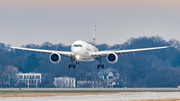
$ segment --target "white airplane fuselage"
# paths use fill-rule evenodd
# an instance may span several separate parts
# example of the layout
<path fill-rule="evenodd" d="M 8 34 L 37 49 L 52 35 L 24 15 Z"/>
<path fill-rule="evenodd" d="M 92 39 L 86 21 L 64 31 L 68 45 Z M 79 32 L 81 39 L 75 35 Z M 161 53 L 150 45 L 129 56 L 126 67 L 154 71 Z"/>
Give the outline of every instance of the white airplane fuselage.
<path fill-rule="evenodd" d="M 71 49 L 71 51 L 73 55 L 77 61 L 94 61 L 95 59 L 91 56 L 94 52 L 98 52 L 98 49 L 94 46 L 86 42 L 79 40 L 77 41 L 76 41 L 72 44 Z"/>

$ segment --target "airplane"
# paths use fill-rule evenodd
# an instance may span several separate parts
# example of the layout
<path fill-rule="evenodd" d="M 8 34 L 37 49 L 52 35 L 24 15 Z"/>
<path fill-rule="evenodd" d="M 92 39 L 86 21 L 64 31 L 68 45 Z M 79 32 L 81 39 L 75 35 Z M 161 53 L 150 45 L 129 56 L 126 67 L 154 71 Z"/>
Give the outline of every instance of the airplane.
<path fill-rule="evenodd" d="M 92 44 L 79 40 L 76 41 L 72 44 L 71 48 L 71 52 L 65 51 L 50 50 L 36 49 L 27 48 L 19 47 L 15 47 L 11 46 L 10 48 L 24 50 L 38 52 L 42 53 L 46 53 L 50 54 L 49 58 L 52 63 L 56 64 L 60 62 L 61 60 L 61 56 L 68 57 L 70 58 L 70 63 L 68 67 L 70 70 L 71 66 L 74 70 L 76 66 L 81 61 L 86 61 L 84 62 L 98 60 L 99 62 L 98 66 L 97 64 L 97 68 L 98 70 L 101 66 L 102 70 L 104 68 L 104 64 L 102 64 L 102 58 L 106 58 L 109 63 L 113 64 L 117 62 L 118 60 L 118 55 L 124 56 L 123 55 L 123 54 L 132 53 L 135 55 L 135 52 L 139 52 L 149 50 L 162 49 L 170 47 L 170 46 L 157 47 L 147 48 L 136 49 L 124 50 L 108 50 L 100 51 L 95 47 L 95 43 L 96 27 L 95 25 L 93 35 L 93 40 Z M 72 63 L 75 61 L 76 61 L 76 64 Z"/>

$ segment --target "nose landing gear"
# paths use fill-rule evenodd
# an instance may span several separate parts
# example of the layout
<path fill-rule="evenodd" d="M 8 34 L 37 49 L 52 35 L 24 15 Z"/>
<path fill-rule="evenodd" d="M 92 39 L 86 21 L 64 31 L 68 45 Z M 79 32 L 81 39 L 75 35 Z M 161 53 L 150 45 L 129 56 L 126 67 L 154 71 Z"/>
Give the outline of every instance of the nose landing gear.
<path fill-rule="evenodd" d="M 76 61 L 76 64 L 79 64 L 79 61 Z"/>

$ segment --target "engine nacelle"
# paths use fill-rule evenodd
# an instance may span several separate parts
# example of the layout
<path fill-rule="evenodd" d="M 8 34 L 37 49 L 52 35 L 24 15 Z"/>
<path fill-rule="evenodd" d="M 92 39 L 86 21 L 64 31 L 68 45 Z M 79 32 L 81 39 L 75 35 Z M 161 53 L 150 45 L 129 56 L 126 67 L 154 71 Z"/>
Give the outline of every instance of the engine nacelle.
<path fill-rule="evenodd" d="M 118 57 L 116 53 L 109 53 L 106 57 L 106 58 L 109 63 L 113 63 L 112 64 L 117 62 L 118 58 Z"/>
<path fill-rule="evenodd" d="M 59 63 L 61 61 L 61 57 L 60 54 L 56 53 L 52 53 L 49 57 L 50 61 L 55 64 Z"/>

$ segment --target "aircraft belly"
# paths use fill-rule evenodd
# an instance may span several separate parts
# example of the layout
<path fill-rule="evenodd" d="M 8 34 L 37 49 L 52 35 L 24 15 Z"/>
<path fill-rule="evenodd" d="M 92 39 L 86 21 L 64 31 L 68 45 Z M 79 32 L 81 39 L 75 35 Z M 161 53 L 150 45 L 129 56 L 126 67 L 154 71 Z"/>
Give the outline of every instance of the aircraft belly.
<path fill-rule="evenodd" d="M 95 59 L 88 56 L 80 56 L 82 57 L 78 60 L 81 61 L 94 61 Z"/>
<path fill-rule="evenodd" d="M 92 59 L 82 58 L 84 59 L 80 59 L 80 61 L 94 61 L 95 59 L 90 58 Z"/>

